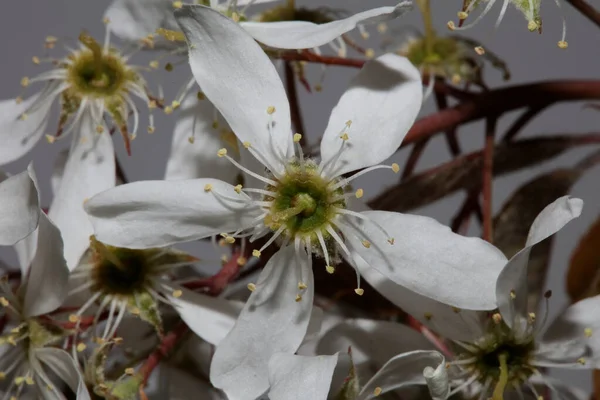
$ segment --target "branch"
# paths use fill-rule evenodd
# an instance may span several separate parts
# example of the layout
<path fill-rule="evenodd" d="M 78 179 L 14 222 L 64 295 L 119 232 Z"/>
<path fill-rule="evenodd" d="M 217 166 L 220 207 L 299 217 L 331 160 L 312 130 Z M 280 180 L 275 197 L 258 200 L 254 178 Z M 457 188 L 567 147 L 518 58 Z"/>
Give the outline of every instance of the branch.
<path fill-rule="evenodd" d="M 289 101 L 290 106 L 290 110 L 292 122 L 296 132 L 302 135 L 300 142 L 301 145 L 304 145 L 306 140 L 304 126 L 298 100 L 298 96 L 296 88 L 295 75 L 292 67 L 289 61 L 284 63 L 285 67 L 285 75 L 286 89 Z"/>
<path fill-rule="evenodd" d="M 494 154 L 494 144 L 497 118 L 495 116 L 491 116 L 486 119 L 486 128 L 485 147 L 483 153 L 483 169 L 482 173 L 483 179 L 482 185 L 483 207 L 483 239 L 489 242 L 492 242 L 492 220 L 493 216 L 492 201 L 493 168 Z"/>
<path fill-rule="evenodd" d="M 274 57 L 286 61 L 304 61 L 329 65 L 333 65 L 360 68 L 364 65 L 367 60 L 354 59 L 348 58 L 329 56 L 322 56 L 306 50 L 301 51 L 292 51 L 278 52 L 272 55 Z"/>
<path fill-rule="evenodd" d="M 142 366 L 140 370 L 143 376 L 140 388 L 143 388 L 146 384 L 151 374 L 162 359 L 168 356 L 178 342 L 180 342 L 182 337 L 188 330 L 186 323 L 182 321 L 172 330 L 168 334 L 164 336 L 161 342 L 153 353 L 151 353 Z"/>
<path fill-rule="evenodd" d="M 448 130 L 459 125 L 491 115 L 499 115 L 525 106 L 538 107 L 543 104 L 551 104 L 556 102 L 595 99 L 600 99 L 600 80 L 564 80 L 558 81 L 541 82 L 503 88 L 472 95 L 470 99 L 464 99 L 462 103 L 456 106 L 436 113 L 418 120 L 413 126 L 402 143 L 402 147 L 429 137 L 439 132 Z"/>
<path fill-rule="evenodd" d="M 595 9 L 591 6 L 584 0 L 567 0 L 570 4 L 591 21 L 600 27 L 600 12 Z"/>

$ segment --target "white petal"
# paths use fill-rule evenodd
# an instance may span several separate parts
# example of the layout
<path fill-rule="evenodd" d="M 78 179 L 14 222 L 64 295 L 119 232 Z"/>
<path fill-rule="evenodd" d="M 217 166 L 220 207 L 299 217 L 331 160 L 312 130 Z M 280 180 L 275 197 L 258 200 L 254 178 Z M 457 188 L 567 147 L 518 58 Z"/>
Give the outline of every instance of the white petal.
<path fill-rule="evenodd" d="M 64 300 L 67 294 L 67 287 L 69 272 L 63 254 L 63 243 L 60 231 L 45 214 L 41 212 L 37 234 L 37 248 L 29 272 L 24 301 L 24 315 L 31 317 L 45 314 L 58 308 Z"/>
<path fill-rule="evenodd" d="M 317 24 L 306 21 L 256 22 L 239 22 L 241 26 L 258 41 L 270 47 L 284 49 L 304 49 L 318 47 L 328 43 L 357 27 L 358 24 L 377 23 L 391 20 L 400 16 L 412 8 L 411 3 L 407 1 L 399 4 L 395 7 L 381 7 L 361 12 L 347 18 L 322 24 Z"/>
<path fill-rule="evenodd" d="M 527 267 L 531 249 L 534 245 L 556 233 L 570 221 L 580 215 L 583 205 L 582 200 L 565 196 L 556 200 L 541 211 L 534 221 L 530 229 L 526 245 L 523 249 L 513 256 L 500 273 L 496 286 L 496 295 L 498 308 L 506 323 L 511 327 L 517 320 L 521 323 L 526 323 L 528 290 L 527 285 Z"/>
<path fill-rule="evenodd" d="M 506 258 L 497 248 L 478 238 L 466 237 L 453 233 L 450 229 L 431 218 L 420 216 L 381 211 L 366 211 L 361 214 L 379 224 L 394 240 L 394 244 L 390 245 L 386 236 L 370 222 L 364 223 L 360 228 L 365 237 L 357 237 L 349 231 L 344 234 L 354 250 L 373 268 L 396 283 L 422 295 L 461 309 L 486 310 L 495 308 L 494 286 L 499 272 L 506 262 Z M 360 242 L 366 238 L 371 244 L 370 248 L 365 248 Z"/>
<path fill-rule="evenodd" d="M 38 239 L 38 230 L 36 229 L 29 235 L 22 240 L 16 243 L 13 247 L 16 251 L 19 264 L 22 276 L 27 276 L 31 263 L 32 262 L 36 252 L 37 243 Z"/>
<path fill-rule="evenodd" d="M 86 113 L 82 118 L 79 128 L 79 135 L 75 137 L 66 163 L 62 180 L 49 209 L 49 216 L 61 231 L 65 247 L 65 256 L 69 269 L 73 270 L 78 264 L 81 257 L 89 246 L 89 238 L 93 233 L 93 227 L 84 210 L 84 201 L 101 192 L 115 186 L 115 162 L 112 138 L 106 128 L 104 133 L 98 134 L 90 114 Z"/>
<path fill-rule="evenodd" d="M 275 2 L 277 2 L 280 0 L 238 0 L 236 2 L 238 6 L 245 6 L 249 4 L 253 5 L 264 4 Z"/>
<path fill-rule="evenodd" d="M 223 398 L 220 394 L 207 383 L 197 377 L 178 368 L 172 367 L 165 363 L 161 363 L 152 375 L 159 375 L 155 380 L 150 380 L 144 391 L 151 399 L 186 400 L 194 399 L 195 400 L 222 400 Z"/>
<path fill-rule="evenodd" d="M 351 171 L 377 164 L 387 159 L 396 151 L 418 115 L 422 100 L 422 86 L 420 73 L 406 58 L 393 54 L 386 54 L 367 63 L 352 81 L 332 112 L 321 142 L 321 156 L 324 163 L 336 157 L 341 145 L 345 147 L 335 164 L 328 166 L 328 175 L 335 176 Z M 350 139 L 344 142 L 339 135 L 350 120 L 351 124 L 346 130 Z"/>
<path fill-rule="evenodd" d="M 304 343 L 316 339 L 320 335 L 321 331 L 323 325 L 324 315 L 322 308 L 313 305 L 313 309 L 311 313 L 311 317 L 307 329 L 306 335 L 304 339 Z"/>
<path fill-rule="evenodd" d="M 422 351 L 420 350 L 398 355 L 390 359 L 377 373 L 370 381 L 366 383 L 356 400 L 365 400 L 377 397 L 374 393 L 376 388 L 381 388 L 381 394 L 404 387 L 412 385 L 426 385 L 427 381 L 424 375 L 424 370 L 428 367 L 433 368 L 436 373 L 429 380 L 433 379 L 437 383 L 436 379 L 439 377 L 443 378 L 443 371 L 437 367 L 445 368 L 445 360 L 442 354 L 436 351 Z"/>
<path fill-rule="evenodd" d="M 212 9 L 201 6 L 185 6 L 174 13 L 187 39 L 189 50 L 189 59 L 193 74 L 205 94 L 223 115 L 241 142 L 249 142 L 255 150 L 265 158 L 266 166 L 282 171 L 282 157 L 289 157 L 292 153 L 291 123 L 289 105 L 282 82 L 273 64 L 258 44 L 236 23 Z M 275 111 L 271 116 L 267 112 L 268 107 L 274 107 Z M 272 130 L 268 128 L 271 120 L 275 121 Z"/>
<path fill-rule="evenodd" d="M 284 353 L 293 354 L 300 345 L 307 331 L 313 302 L 313 276 L 306 259 L 296 259 L 293 245 L 279 250 L 269 261 L 263 270 L 256 285 L 256 289 L 251 295 L 234 327 L 217 348 L 211 365 L 210 378 L 215 387 L 223 389 L 231 399 L 242 400 L 253 400 L 267 390 L 269 386 L 267 365 L 272 355 L 276 353 Z M 298 292 L 297 273 L 295 269 L 301 269 L 303 278 L 308 286 L 300 301 L 296 302 L 295 297 Z"/>
<path fill-rule="evenodd" d="M 231 153 L 233 148 L 225 143 L 223 135 L 231 131 L 227 123 L 221 118 L 217 118 L 218 124 L 217 128 L 213 127 L 215 112 L 215 107 L 206 99 L 198 101 L 195 95 L 186 98 L 182 103 L 173 134 L 171 152 L 167 164 L 165 178 L 169 180 L 178 179 L 193 179 L 207 177 L 218 179 L 235 185 L 237 176 L 242 172 L 226 159 L 217 155 L 217 151 L 222 148 L 228 148 Z M 194 138 L 193 144 L 188 140 L 193 134 Z M 229 154 L 235 158 L 235 154 Z"/>
<path fill-rule="evenodd" d="M 316 354 L 329 354 L 335 352 L 345 352 L 351 347 L 353 361 L 360 370 L 365 365 L 369 370 L 373 367 L 380 368 L 389 361 L 390 355 L 403 353 L 415 350 L 427 350 L 434 349 L 433 344 L 417 331 L 405 325 L 395 322 L 364 319 L 349 319 L 338 324 L 325 333 L 316 347 Z"/>
<path fill-rule="evenodd" d="M 24 120 L 19 117 L 38 99 L 39 95 L 35 95 L 25 100 L 18 105 L 15 99 L 4 100 L 0 101 L 0 166 L 18 159 L 30 151 L 45 132 L 48 119 L 48 114 L 52 101 L 47 101 L 37 110 L 28 114 Z"/>
<path fill-rule="evenodd" d="M 69 153 L 68 149 L 65 149 L 58 154 L 55 160 L 54 166 L 51 177 L 51 188 L 54 195 L 58 192 L 59 187 L 63 177 L 66 164 L 67 164 Z"/>
<path fill-rule="evenodd" d="M 0 182 L 0 227 L 0 246 L 12 245 L 24 238 L 36 229 L 40 212 L 38 193 L 35 182 L 31 175 L 32 167 L 27 170 L 8 178 Z"/>
<path fill-rule="evenodd" d="M 202 294 L 193 292 L 182 287 L 174 288 L 182 291 L 182 295 L 178 297 L 174 297 L 171 293 L 166 292 L 164 293 L 184 321 L 193 332 L 201 338 L 214 345 L 218 345 L 233 327 L 241 309 L 236 303 L 220 298 L 212 297 Z"/>
<path fill-rule="evenodd" d="M 238 194 L 230 184 L 214 179 L 197 179 L 195 180 L 160 181 L 142 181 L 119 186 L 96 195 L 85 204 L 85 209 L 89 216 L 98 240 L 111 245 L 132 248 L 145 248 L 165 246 L 176 243 L 194 240 L 225 232 L 231 232 L 248 225 L 257 214 L 255 209 L 248 207 L 246 203 L 224 200 L 214 193 L 205 191 L 206 185 L 212 185 L 212 190 L 223 196 L 244 199 L 248 198 L 244 193 Z"/>
<path fill-rule="evenodd" d="M 380 293 L 390 301 L 415 318 L 430 329 L 449 339 L 468 341 L 472 341 L 484 335 L 480 319 L 480 312 L 471 310 L 458 310 L 442 303 L 421 295 L 391 281 L 376 270 L 367 266 L 362 260 L 358 259 L 355 262 L 363 278 Z"/>
<path fill-rule="evenodd" d="M 590 358 L 594 358 L 596 362 L 600 362 L 600 296 L 595 296 L 577 302 L 565 309 L 552 323 L 542 338 L 545 349 L 547 350 L 544 355 L 546 359 L 550 359 L 555 361 L 574 362 L 583 355 L 582 347 L 590 354 Z"/>
<path fill-rule="evenodd" d="M 176 29 L 177 25 L 173 15 L 173 0 L 146 0 L 142 1 L 132 0 L 114 0 L 107 9 L 104 16 L 110 20 L 110 24 L 106 27 L 113 33 L 121 39 L 127 41 L 136 41 L 145 37 L 150 34 L 154 34 L 158 28 Z"/>
<path fill-rule="evenodd" d="M 303 400 L 307 399 L 316 400 L 325 400 L 329 392 L 333 374 L 335 368 L 338 360 L 338 355 L 309 357 L 283 353 L 277 353 L 272 356 L 268 364 L 269 372 L 269 380 L 271 387 L 269 394 L 269 400 Z"/>
<path fill-rule="evenodd" d="M 45 364 L 76 393 L 76 400 L 89 400 L 90 396 L 76 361 L 64 350 L 53 348 L 39 348 L 35 350 L 35 354 L 39 360 Z"/>
<path fill-rule="evenodd" d="M 570 386 L 555 378 L 545 375 L 542 376 L 533 374 L 529 379 L 530 382 L 537 386 L 547 386 L 551 391 L 552 398 L 564 400 L 586 400 L 590 398 L 588 393 L 580 388 Z"/>

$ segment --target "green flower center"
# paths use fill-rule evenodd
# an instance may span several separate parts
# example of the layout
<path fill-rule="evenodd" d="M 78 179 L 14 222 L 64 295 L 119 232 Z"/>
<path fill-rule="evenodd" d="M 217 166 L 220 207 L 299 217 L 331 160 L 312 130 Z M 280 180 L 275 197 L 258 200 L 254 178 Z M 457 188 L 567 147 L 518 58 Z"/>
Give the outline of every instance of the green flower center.
<path fill-rule="evenodd" d="M 92 278 L 94 282 L 92 290 L 96 292 L 103 292 L 107 294 L 121 296 L 131 296 L 144 291 L 149 286 L 152 273 L 152 267 L 148 264 L 146 255 L 143 250 L 134 250 L 122 248 L 117 248 L 100 244 L 104 248 L 98 252 L 96 245 L 97 255 L 96 263 L 92 272 Z"/>

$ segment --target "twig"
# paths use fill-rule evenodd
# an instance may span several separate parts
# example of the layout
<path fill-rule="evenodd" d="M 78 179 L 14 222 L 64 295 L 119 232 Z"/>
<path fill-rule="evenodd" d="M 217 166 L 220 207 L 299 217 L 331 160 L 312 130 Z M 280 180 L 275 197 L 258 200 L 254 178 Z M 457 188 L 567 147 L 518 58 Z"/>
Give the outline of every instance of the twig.
<path fill-rule="evenodd" d="M 232 258 L 224 264 L 219 272 L 210 277 L 184 283 L 183 286 L 190 289 L 207 288 L 206 294 L 215 296 L 221 293 L 226 287 L 226 286 L 236 278 L 242 267 L 238 262 L 241 255 L 239 251 L 235 251 Z"/>
<path fill-rule="evenodd" d="M 348 66 L 346 67 L 362 68 L 366 60 L 353 59 L 347 58 L 328 56 L 321 56 L 309 51 L 304 50 L 300 52 L 296 51 L 292 51 L 280 52 L 273 54 L 274 57 L 280 59 L 287 61 L 304 61 L 324 64 L 329 65 Z"/>
<path fill-rule="evenodd" d="M 457 137 L 456 127 L 452 127 L 445 131 L 445 135 L 448 146 L 451 153 L 453 157 L 458 156 L 461 152 L 460 146 Z M 436 101 L 437 106 L 440 111 L 448 108 L 447 96 L 443 93 L 437 90 L 434 94 Z M 443 83 L 443 80 L 437 78 L 437 82 Z"/>
<path fill-rule="evenodd" d="M 140 386 L 142 388 L 145 386 L 150 376 L 153 371 L 163 358 L 167 357 L 182 337 L 188 330 L 187 325 L 182 321 L 172 330 L 168 334 L 164 336 L 161 342 L 156 349 L 146 360 L 140 369 L 142 376 L 142 382 Z"/>
<path fill-rule="evenodd" d="M 600 12 L 591 6 L 584 0 L 567 0 L 570 4 L 591 21 L 600 27 Z"/>
<path fill-rule="evenodd" d="M 495 116 L 491 116 L 486 119 L 486 131 L 485 146 L 483 154 L 482 192 L 483 200 L 483 205 L 482 209 L 483 213 L 483 239 L 489 242 L 492 242 L 492 221 L 493 217 L 492 202 L 493 169 L 494 145 L 497 117 Z"/>
<path fill-rule="evenodd" d="M 524 113 L 520 115 L 518 119 L 508 128 L 505 134 L 502 139 L 502 141 L 507 142 L 511 140 L 523 129 L 525 125 L 539 113 L 547 107 L 547 104 L 537 106 L 528 108 Z"/>
<path fill-rule="evenodd" d="M 123 185 L 129 182 L 121 165 L 116 154 L 115 155 L 115 170 L 117 179 L 121 181 Z"/>
<path fill-rule="evenodd" d="M 481 217 L 481 207 L 479 203 L 479 195 L 481 192 L 481 188 L 480 186 L 468 192 L 463 204 L 456 215 L 452 220 L 451 225 L 452 231 L 456 233 L 464 234 L 468 228 L 468 224 L 469 218 L 474 211 L 478 211 L 477 215 Z"/>
<path fill-rule="evenodd" d="M 289 101 L 292 122 L 296 133 L 303 135 L 300 141 L 300 145 L 304 146 L 306 142 L 306 139 L 304 135 L 305 131 L 298 99 L 298 94 L 296 88 L 295 75 L 291 63 L 286 61 L 284 69 L 285 75 L 286 89 Z"/>
<path fill-rule="evenodd" d="M 403 170 L 401 178 L 401 182 L 406 181 L 413 173 L 417 163 L 424 150 L 426 146 L 430 139 L 426 139 L 415 143 L 410 153 Z"/>

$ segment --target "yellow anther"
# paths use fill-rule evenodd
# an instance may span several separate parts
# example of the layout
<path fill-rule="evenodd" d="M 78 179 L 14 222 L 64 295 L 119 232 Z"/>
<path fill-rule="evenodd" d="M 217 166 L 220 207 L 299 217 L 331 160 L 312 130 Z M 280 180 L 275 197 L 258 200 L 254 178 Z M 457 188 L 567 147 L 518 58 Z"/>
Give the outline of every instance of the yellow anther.
<path fill-rule="evenodd" d="M 529 316 L 529 320 L 531 323 L 535 322 L 536 316 L 536 314 L 532 312 L 531 312 L 527 315 Z"/>
<path fill-rule="evenodd" d="M 180 107 L 181 103 L 178 101 L 173 99 L 172 104 L 173 109 L 176 109 Z"/>
<path fill-rule="evenodd" d="M 172 113 L 173 111 L 173 110 L 172 106 L 166 106 L 164 109 L 164 113 L 168 115 Z"/>
<path fill-rule="evenodd" d="M 104 132 L 104 127 L 101 125 L 97 125 L 95 129 L 98 134 L 100 134 Z"/>
<path fill-rule="evenodd" d="M 452 21 L 448 21 L 447 25 L 448 29 L 454 31 L 456 27 L 454 22 Z"/>
<path fill-rule="evenodd" d="M 394 245 L 395 241 L 395 238 L 388 238 L 387 241 L 390 245 Z"/>
<path fill-rule="evenodd" d="M 376 387 L 373 392 L 374 396 L 379 396 L 382 392 L 382 388 L 380 387 Z"/>
<path fill-rule="evenodd" d="M 398 173 L 400 170 L 400 168 L 398 164 L 397 163 L 393 163 L 391 166 L 392 170 L 394 173 Z"/>
<path fill-rule="evenodd" d="M 76 347 L 77 352 L 82 352 L 88 347 L 83 343 L 79 343 Z"/>
<path fill-rule="evenodd" d="M 251 147 L 251 143 L 247 141 L 243 142 L 243 144 L 244 148 L 249 149 Z"/>
<path fill-rule="evenodd" d="M 243 185 L 239 184 L 234 187 L 234 191 L 239 194 L 240 193 L 242 192 L 242 186 Z"/>
<path fill-rule="evenodd" d="M 585 328 L 584 330 L 584 334 L 587 338 L 591 337 L 593 332 L 591 328 Z"/>
<path fill-rule="evenodd" d="M 223 264 L 228 262 L 229 261 L 229 257 L 228 256 L 224 254 L 225 255 L 222 255 L 220 259 Z"/>
<path fill-rule="evenodd" d="M 293 136 L 293 140 L 295 143 L 299 143 L 301 141 L 302 137 L 302 135 L 298 133 L 295 133 Z"/>
<path fill-rule="evenodd" d="M 197 99 L 200 100 L 204 100 L 206 98 L 203 92 L 199 91 L 197 93 Z"/>
<path fill-rule="evenodd" d="M 125 374 L 130 375 L 134 375 L 135 373 L 135 369 L 133 368 L 126 368 L 125 370 Z"/>
<path fill-rule="evenodd" d="M 516 299 L 516 294 L 515 290 L 511 290 L 510 293 L 510 297 L 512 300 Z"/>
<path fill-rule="evenodd" d="M 141 312 L 141 310 L 137 307 L 133 307 L 129 310 L 132 315 L 139 315 Z"/>
<path fill-rule="evenodd" d="M 157 104 L 156 100 L 150 100 L 148 103 L 148 107 L 149 109 L 153 109 L 157 108 Z"/>
<path fill-rule="evenodd" d="M 21 86 L 25 87 L 29 86 L 30 82 L 29 78 L 27 77 L 23 77 L 20 82 L 21 84 Z"/>
<path fill-rule="evenodd" d="M 495 313 L 492 315 L 492 319 L 495 324 L 500 324 L 502 320 L 502 317 L 500 313 Z"/>
<path fill-rule="evenodd" d="M 45 137 L 46 139 L 49 144 L 53 144 L 56 140 L 56 137 L 48 134 L 46 134 Z"/>
<path fill-rule="evenodd" d="M 23 98 L 21 96 L 17 96 L 15 100 L 16 104 L 21 104 L 23 102 Z"/>
<path fill-rule="evenodd" d="M 20 385 L 24 383 L 25 379 L 25 377 L 20 376 L 16 376 L 18 377 L 15 377 L 14 382 L 16 385 Z"/>
<path fill-rule="evenodd" d="M 159 67 L 159 62 L 156 60 L 154 60 L 149 62 L 149 66 L 154 69 L 158 69 Z"/>
<path fill-rule="evenodd" d="M 346 133 L 342 133 L 344 134 L 340 135 L 340 138 L 345 141 L 349 140 L 349 135 Z"/>
<path fill-rule="evenodd" d="M 558 47 L 562 49 L 566 49 L 568 47 L 568 43 L 566 41 L 562 41 L 562 40 L 558 42 Z"/>
<path fill-rule="evenodd" d="M 243 266 L 247 263 L 247 259 L 244 257 L 239 257 L 238 256 L 237 263 L 239 266 Z"/>
<path fill-rule="evenodd" d="M 267 113 L 270 115 L 272 115 L 276 110 L 274 106 L 270 106 L 268 107 L 267 108 Z"/>
<path fill-rule="evenodd" d="M 261 252 L 258 250 L 256 249 L 252 251 L 252 255 L 257 258 L 259 258 L 261 256 Z"/>
<path fill-rule="evenodd" d="M 375 51 L 371 48 L 369 48 L 365 50 L 365 56 L 370 59 L 374 58 L 375 56 Z"/>
<path fill-rule="evenodd" d="M 195 140 L 196 139 L 192 136 L 190 136 L 189 138 L 188 136 L 188 141 L 190 144 L 194 144 Z"/>
<path fill-rule="evenodd" d="M 206 192 L 210 192 L 212 190 L 213 186 L 210 184 L 206 184 L 204 187 L 204 191 Z"/>
<path fill-rule="evenodd" d="M 16 342 L 14 337 L 13 336 L 9 336 L 7 339 L 7 342 L 13 346 L 16 346 L 17 344 L 17 342 Z"/>
<path fill-rule="evenodd" d="M 365 31 L 363 31 L 360 33 L 362 38 L 366 40 L 370 37 L 370 36 L 369 32 Z"/>
<path fill-rule="evenodd" d="M 314 87 L 315 91 L 320 92 L 321 92 L 323 88 L 321 84 L 316 84 Z"/>
<path fill-rule="evenodd" d="M 355 194 L 356 198 L 362 198 L 364 194 L 364 190 L 361 188 L 360 188 L 356 190 Z"/>
<path fill-rule="evenodd" d="M 104 17 L 102 20 L 105 25 L 109 24 L 110 23 L 110 19 L 108 17 Z"/>
<path fill-rule="evenodd" d="M 303 282 L 299 282 L 298 285 L 298 289 L 303 290 L 308 288 L 308 286 Z"/>
<path fill-rule="evenodd" d="M 364 240 L 361 242 L 362 244 L 365 248 L 369 248 L 371 247 L 371 243 L 367 240 Z"/>
<path fill-rule="evenodd" d="M 10 304 L 9 301 L 4 297 L 0 297 L 0 304 L 4 307 L 10 306 L 8 305 Z"/>
<path fill-rule="evenodd" d="M 71 323 L 75 323 L 79 321 L 80 319 L 81 318 L 77 315 L 73 314 L 70 314 L 68 318 Z"/>
<path fill-rule="evenodd" d="M 225 242 L 229 244 L 231 244 L 235 243 L 235 238 L 231 236 L 228 236 L 224 238 Z"/>
<path fill-rule="evenodd" d="M 364 289 L 360 288 L 356 288 L 355 290 L 354 288 L 354 291 L 357 295 L 362 296 L 364 293 Z"/>
<path fill-rule="evenodd" d="M 429 321 L 433 318 L 433 314 L 429 312 L 427 312 L 423 314 L 424 318 L 428 321 Z"/>
<path fill-rule="evenodd" d="M 388 30 L 388 26 L 384 23 L 379 23 L 377 26 L 377 28 L 378 32 L 382 34 L 386 32 Z"/>
<path fill-rule="evenodd" d="M 37 65 L 41 64 L 40 63 L 40 59 L 36 56 L 33 56 L 32 58 L 32 62 Z"/>
<path fill-rule="evenodd" d="M 464 11 L 459 11 L 457 14 L 457 15 L 460 20 L 464 20 L 468 17 L 468 13 Z"/>
<path fill-rule="evenodd" d="M 538 25 L 535 21 L 531 20 L 528 23 L 527 27 L 530 32 L 532 32 L 538 29 Z"/>
<path fill-rule="evenodd" d="M 577 358 L 577 363 L 579 363 L 581 365 L 585 365 L 586 363 L 586 359 L 582 357 L 578 359 Z"/>
<path fill-rule="evenodd" d="M 345 126 L 349 128 L 350 128 L 352 124 L 352 120 L 349 120 L 345 122 Z"/>
<path fill-rule="evenodd" d="M 84 197 L 83 204 L 84 206 L 89 200 L 89 199 L 87 196 L 85 199 Z"/>
<path fill-rule="evenodd" d="M 0 380 L 4 380 L 6 378 L 6 374 L 4 372 L 0 372 Z"/>
<path fill-rule="evenodd" d="M 253 283 L 249 283 L 248 282 L 247 287 L 251 292 L 254 292 L 256 289 L 256 285 Z"/>
<path fill-rule="evenodd" d="M 121 337 L 115 337 L 111 340 L 116 344 L 120 344 L 125 340 Z"/>
<path fill-rule="evenodd" d="M 482 46 L 478 46 L 474 48 L 474 50 L 478 55 L 482 55 L 485 54 L 485 50 Z"/>
<path fill-rule="evenodd" d="M 333 274 L 335 271 L 335 267 L 328 265 L 324 268 L 326 268 L 326 272 L 330 274 Z"/>
<path fill-rule="evenodd" d="M 462 80 L 461 76 L 458 74 L 453 74 L 451 78 L 451 82 L 456 85 L 458 85 Z"/>
<path fill-rule="evenodd" d="M 149 134 L 153 134 L 155 131 L 155 127 L 153 126 L 148 126 L 147 131 Z"/>
<path fill-rule="evenodd" d="M 19 118 L 24 121 L 25 120 L 28 118 L 28 114 L 26 113 L 22 113 Z"/>
<path fill-rule="evenodd" d="M 171 4 L 173 4 L 173 7 L 177 9 L 182 8 L 183 4 L 182 1 L 175 1 Z"/>
<path fill-rule="evenodd" d="M 225 157 L 223 156 L 227 155 L 227 149 L 223 148 L 222 148 L 220 149 L 219 149 L 217 153 L 218 157 Z"/>
<path fill-rule="evenodd" d="M 177 298 L 181 297 L 183 293 L 182 290 L 177 289 L 179 290 L 174 290 L 172 293 L 173 297 Z"/>
<path fill-rule="evenodd" d="M 298 294 L 299 295 L 296 295 L 295 301 L 298 302 L 300 302 L 302 300 L 302 296 Z"/>
<path fill-rule="evenodd" d="M 461 309 L 456 307 L 451 307 L 454 313 L 460 313 L 461 311 Z"/>
<path fill-rule="evenodd" d="M 231 19 L 235 22 L 239 22 L 240 18 L 239 14 L 235 12 L 233 12 L 231 16 Z"/>

